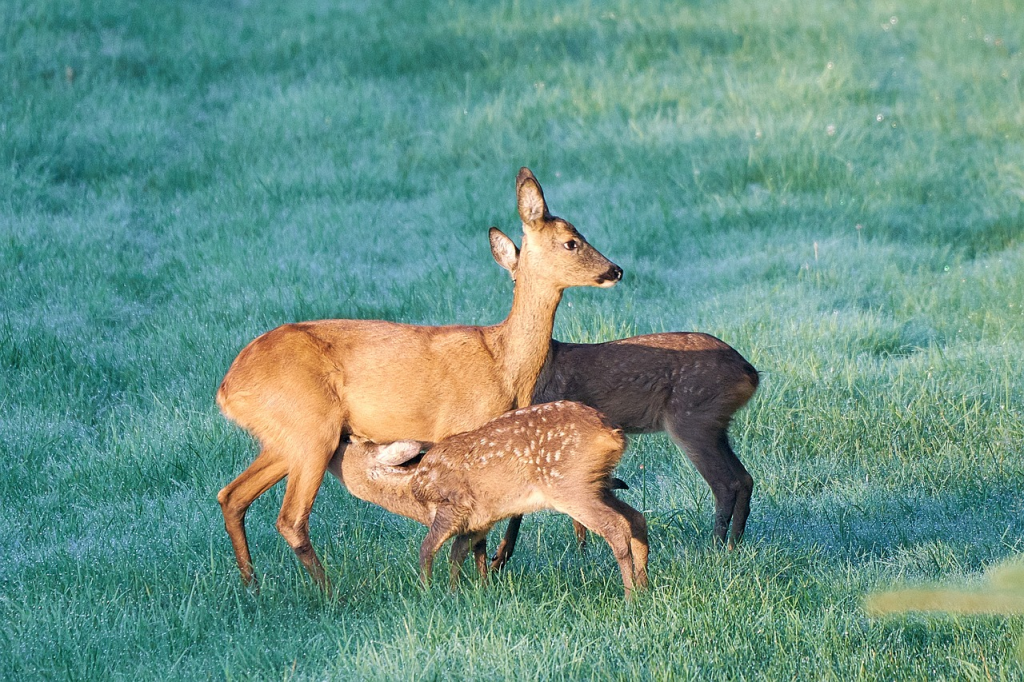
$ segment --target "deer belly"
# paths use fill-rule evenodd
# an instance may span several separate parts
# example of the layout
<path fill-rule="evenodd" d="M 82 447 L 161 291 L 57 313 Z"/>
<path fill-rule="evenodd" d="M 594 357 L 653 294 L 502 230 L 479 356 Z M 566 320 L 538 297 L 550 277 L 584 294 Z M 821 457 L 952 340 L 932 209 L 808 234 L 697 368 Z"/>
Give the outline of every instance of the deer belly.
<path fill-rule="evenodd" d="M 525 494 L 516 496 L 505 500 L 506 504 L 502 511 L 506 517 L 523 515 L 550 508 L 551 506 L 546 495 L 538 489 L 534 488 Z"/>
<path fill-rule="evenodd" d="M 342 388 L 347 415 L 347 431 L 380 443 L 407 439 L 436 442 L 447 436 L 474 429 L 511 408 L 512 398 L 489 389 L 486 382 L 478 381 L 473 390 L 467 390 L 462 376 L 436 375 L 400 362 L 375 368 L 375 372 L 348 378 Z"/>

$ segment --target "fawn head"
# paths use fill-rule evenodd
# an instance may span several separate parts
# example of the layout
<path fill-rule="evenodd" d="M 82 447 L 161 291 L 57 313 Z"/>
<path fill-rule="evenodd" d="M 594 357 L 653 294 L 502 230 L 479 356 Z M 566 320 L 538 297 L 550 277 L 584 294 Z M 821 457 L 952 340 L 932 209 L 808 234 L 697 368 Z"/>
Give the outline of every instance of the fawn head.
<path fill-rule="evenodd" d="M 424 445 L 417 441 L 405 440 L 384 444 L 378 444 L 363 438 L 351 435 L 343 457 L 351 457 L 364 460 L 367 466 L 400 466 L 413 460 L 419 455 Z"/>

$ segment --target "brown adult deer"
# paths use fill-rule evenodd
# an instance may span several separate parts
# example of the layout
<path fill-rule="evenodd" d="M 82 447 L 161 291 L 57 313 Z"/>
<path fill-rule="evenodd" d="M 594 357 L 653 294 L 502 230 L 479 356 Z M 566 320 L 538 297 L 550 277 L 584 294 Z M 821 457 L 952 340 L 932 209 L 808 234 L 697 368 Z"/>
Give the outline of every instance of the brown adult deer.
<path fill-rule="evenodd" d="M 573 286 L 613 287 L 623 271 L 594 249 L 571 224 L 549 213 L 540 185 L 528 169 L 522 168 L 516 182 L 518 210 L 524 227 L 521 251 L 495 227 L 490 230 L 491 250 L 498 263 L 517 263 L 521 274 L 508 318 L 495 326 L 420 326 L 368 320 L 325 320 L 282 325 L 254 339 L 238 354 L 220 385 L 216 399 L 223 414 L 253 435 L 261 444 L 261 452 L 247 469 L 217 494 L 243 582 L 252 583 L 254 572 L 244 527 L 244 517 L 251 503 L 281 479 L 289 478 L 276 526 L 316 583 L 327 588 L 325 572 L 309 540 L 308 518 L 328 464 L 341 451 L 342 437 L 352 434 L 378 442 L 408 439 L 436 442 L 451 434 L 473 429 L 509 409 L 530 404 L 536 380 L 547 355 L 555 312 L 564 289 Z"/>
<path fill-rule="evenodd" d="M 501 415 L 475 430 L 448 437 L 431 447 L 419 458 L 421 443 L 407 440 L 379 446 L 353 437 L 340 461 L 332 460 L 331 468 L 353 495 L 424 524 L 430 528 L 420 549 L 420 576 L 425 586 L 429 583 L 434 555 L 449 538 L 456 537 L 451 549 L 451 583 L 453 588 L 470 547 L 481 577 L 487 579 L 486 536 L 495 523 L 505 518 L 550 508 L 567 514 L 608 541 L 619 565 L 627 599 L 634 588 L 647 586 L 647 527 L 643 515 L 613 495 L 611 474 L 627 445 L 621 430 L 610 425 L 598 411 L 576 402 L 559 401 L 524 408 Z"/>
<path fill-rule="evenodd" d="M 672 332 L 639 336 L 598 344 L 551 342 L 548 358 L 538 380 L 532 401 L 575 400 L 594 407 L 627 433 L 667 432 L 677 446 L 681 448 L 711 488 L 716 504 L 714 537 L 724 544 L 731 524 L 728 548 L 734 548 L 743 537 L 754 481 L 730 446 L 727 430 L 734 413 L 747 403 L 759 385 L 758 371 L 735 350 L 713 335 L 688 332 Z M 522 518 L 512 518 L 491 565 L 499 569 L 512 554 Z M 508 269 L 519 286 L 515 260 L 498 263 Z M 577 538 L 583 543 L 586 532 L 576 523 Z"/>

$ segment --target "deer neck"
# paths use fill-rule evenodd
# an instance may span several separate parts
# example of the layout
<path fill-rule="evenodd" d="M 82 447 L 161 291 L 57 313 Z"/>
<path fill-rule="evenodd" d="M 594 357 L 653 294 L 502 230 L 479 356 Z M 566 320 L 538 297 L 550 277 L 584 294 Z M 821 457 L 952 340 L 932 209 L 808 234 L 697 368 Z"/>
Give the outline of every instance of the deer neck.
<path fill-rule="evenodd" d="M 506 320 L 495 328 L 495 354 L 509 383 L 508 387 L 516 397 L 516 407 L 531 405 L 534 386 L 548 356 L 556 311 L 563 294 L 562 289 L 521 276 L 514 289 L 512 308 Z"/>

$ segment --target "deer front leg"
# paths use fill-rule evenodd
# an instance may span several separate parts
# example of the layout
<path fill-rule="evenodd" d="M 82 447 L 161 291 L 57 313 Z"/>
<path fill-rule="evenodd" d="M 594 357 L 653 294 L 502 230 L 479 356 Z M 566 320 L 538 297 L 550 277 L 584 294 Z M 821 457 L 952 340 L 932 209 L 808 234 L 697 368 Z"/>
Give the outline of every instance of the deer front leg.
<path fill-rule="evenodd" d="M 486 534 L 473 544 L 474 557 L 478 573 L 482 583 L 486 583 L 488 576 L 488 560 L 486 554 Z"/>
<path fill-rule="evenodd" d="M 450 506 L 439 506 L 420 549 L 420 577 L 423 588 L 429 586 L 434 556 L 444 543 L 453 536 L 459 534 L 459 527 L 467 514 Z"/>
<path fill-rule="evenodd" d="M 456 589 L 458 584 L 462 566 L 468 553 L 473 540 L 472 536 L 468 535 L 459 535 L 453 542 L 450 552 L 450 586 L 452 590 Z"/>

